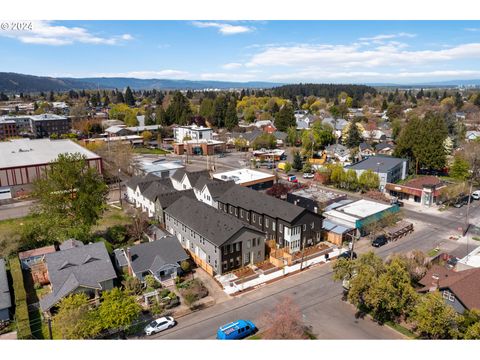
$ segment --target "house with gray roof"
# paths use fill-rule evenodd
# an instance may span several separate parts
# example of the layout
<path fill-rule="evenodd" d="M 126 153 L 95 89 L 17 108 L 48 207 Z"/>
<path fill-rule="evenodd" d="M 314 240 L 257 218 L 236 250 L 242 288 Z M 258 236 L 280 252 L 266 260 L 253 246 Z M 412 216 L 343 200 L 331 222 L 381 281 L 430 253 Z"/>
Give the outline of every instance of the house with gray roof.
<path fill-rule="evenodd" d="M 45 258 L 51 290 L 49 294 L 40 299 L 40 307 L 42 311 L 47 312 L 64 298 L 74 293 L 83 292 L 92 297 L 98 297 L 101 291 L 109 290 L 113 288 L 113 281 L 117 276 L 103 241 L 82 246 L 74 247 L 69 249 L 46 254 Z"/>
<path fill-rule="evenodd" d="M 196 198 L 193 189 L 184 190 L 180 191 L 174 190 L 174 191 L 157 194 L 154 201 L 155 205 L 155 220 L 156 218 L 163 227 L 165 224 L 165 209 L 167 208 L 181 197 L 184 196 L 194 199 Z"/>
<path fill-rule="evenodd" d="M 5 260 L 2 258 L 0 258 L 0 322 L 5 321 L 10 321 L 10 309 L 12 305 L 10 292 L 8 282 L 5 264 Z"/>
<path fill-rule="evenodd" d="M 196 184 L 200 177 L 204 177 L 211 178 L 208 170 L 191 171 L 187 171 L 184 169 L 180 169 L 175 172 L 171 178 L 173 187 L 177 190 L 183 190 L 192 189 Z"/>
<path fill-rule="evenodd" d="M 188 251 L 196 263 L 211 275 L 216 274 L 222 274 L 236 269 L 251 263 L 257 263 L 265 260 L 265 233 L 238 219 L 197 200 L 186 197 L 182 197 L 165 210 L 166 229 L 176 236 L 182 247 Z"/>
<path fill-rule="evenodd" d="M 321 236 L 322 216 L 303 208 L 260 192 L 241 186 L 233 186 L 218 198 L 218 208 L 228 214 L 248 223 L 259 230 L 266 233 L 268 239 L 275 239 L 278 246 L 286 248 L 289 252 L 294 253 L 300 250 L 303 242 L 307 246 L 315 244 L 321 241 Z"/>
<path fill-rule="evenodd" d="M 144 283 L 146 275 L 151 275 L 164 286 L 174 285 L 174 280 L 181 272 L 180 262 L 190 259 L 188 255 L 182 247 L 176 237 L 169 235 L 155 241 L 142 243 L 123 249 L 118 249 L 114 251 L 116 265 L 120 268 L 126 269 L 135 277 Z"/>
<path fill-rule="evenodd" d="M 325 150 L 327 154 L 327 158 L 331 160 L 334 160 L 342 163 L 349 162 L 351 154 L 349 149 L 345 146 L 341 144 L 333 144 L 326 147 Z"/>
<path fill-rule="evenodd" d="M 377 155 L 375 156 L 371 156 L 361 161 L 349 166 L 345 167 L 346 170 L 351 169 L 356 170 L 358 178 L 365 170 L 370 170 L 379 175 L 380 182 L 380 190 L 383 191 L 387 183 L 394 183 L 405 179 L 408 174 L 408 160 L 389 156 L 383 156 Z"/>
<path fill-rule="evenodd" d="M 214 178 L 212 179 L 205 177 L 200 177 L 193 189 L 197 200 L 201 201 L 215 208 L 219 208 L 218 207 L 217 199 L 227 190 L 231 187 L 235 185 L 235 183 L 233 180 L 225 181 L 218 180 Z"/>

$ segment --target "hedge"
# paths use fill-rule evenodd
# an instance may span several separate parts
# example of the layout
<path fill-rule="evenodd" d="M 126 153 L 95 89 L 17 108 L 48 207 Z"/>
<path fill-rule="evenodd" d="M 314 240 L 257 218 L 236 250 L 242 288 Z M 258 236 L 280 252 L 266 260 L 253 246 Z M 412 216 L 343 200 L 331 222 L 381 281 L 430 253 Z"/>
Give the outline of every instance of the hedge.
<path fill-rule="evenodd" d="M 21 266 L 19 259 L 16 257 L 10 260 L 10 270 L 13 282 L 13 287 L 15 298 L 15 315 L 17 326 L 17 338 L 22 339 L 27 339 L 32 338 L 27 301 L 27 297 L 24 285 L 24 281 Z"/>

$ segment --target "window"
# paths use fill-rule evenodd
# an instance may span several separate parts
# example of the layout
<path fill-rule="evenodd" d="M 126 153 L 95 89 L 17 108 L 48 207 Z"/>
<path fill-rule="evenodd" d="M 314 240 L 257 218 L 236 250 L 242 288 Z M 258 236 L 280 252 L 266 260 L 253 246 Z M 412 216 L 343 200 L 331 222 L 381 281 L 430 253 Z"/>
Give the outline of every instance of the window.
<path fill-rule="evenodd" d="M 228 266 L 228 265 L 227 261 L 223 261 L 222 265 L 223 263 L 223 270 L 227 270 Z"/>
<path fill-rule="evenodd" d="M 238 216 L 238 210 L 236 207 L 235 210 L 234 208 L 235 216 Z"/>
<path fill-rule="evenodd" d="M 272 230 L 275 231 L 276 229 L 276 222 L 274 221 L 272 221 Z"/>
<path fill-rule="evenodd" d="M 262 225 L 262 218 L 263 217 L 259 216 L 259 225 Z"/>
<path fill-rule="evenodd" d="M 240 243 L 236 243 L 236 250 L 237 252 L 240 251 Z"/>
<path fill-rule="evenodd" d="M 252 247 L 255 247 L 256 245 L 256 239 L 254 239 L 256 238 L 252 239 Z"/>
<path fill-rule="evenodd" d="M 306 231 L 306 224 L 303 224 L 303 230 Z"/>
<path fill-rule="evenodd" d="M 241 258 L 239 255 L 236 259 L 235 264 L 237 267 L 240 266 Z"/>
<path fill-rule="evenodd" d="M 215 260 L 215 268 L 217 268 L 217 260 Z"/>
<path fill-rule="evenodd" d="M 246 220 L 249 221 L 250 220 L 249 217 L 249 213 L 247 212 L 246 216 Z"/>
<path fill-rule="evenodd" d="M 312 222 L 311 225 L 311 229 L 314 229 L 314 222 Z"/>
<path fill-rule="evenodd" d="M 282 233 L 283 233 L 283 224 L 279 224 L 279 232 Z"/>
<path fill-rule="evenodd" d="M 265 218 L 265 226 L 267 229 L 269 225 L 269 221 L 268 218 Z"/>
<path fill-rule="evenodd" d="M 228 243 L 225 247 L 225 249 L 224 254 L 228 254 L 230 250 L 230 246 Z"/>
<path fill-rule="evenodd" d="M 215 246 L 214 251 L 216 254 L 217 252 L 217 248 Z"/>
<path fill-rule="evenodd" d="M 455 296 L 452 293 L 447 290 L 444 290 L 443 293 L 443 298 L 452 302 L 456 301 L 455 300 Z"/>
<path fill-rule="evenodd" d="M 251 240 L 247 240 L 247 248 L 249 249 L 251 246 Z"/>
<path fill-rule="evenodd" d="M 234 207 L 230 206 L 230 214 L 233 214 L 233 208 Z"/>
<path fill-rule="evenodd" d="M 256 213 L 252 214 L 252 221 L 255 222 L 256 220 L 256 214 L 254 214 Z"/>
<path fill-rule="evenodd" d="M 243 219 L 244 213 L 243 209 L 240 209 L 240 215 Z"/>

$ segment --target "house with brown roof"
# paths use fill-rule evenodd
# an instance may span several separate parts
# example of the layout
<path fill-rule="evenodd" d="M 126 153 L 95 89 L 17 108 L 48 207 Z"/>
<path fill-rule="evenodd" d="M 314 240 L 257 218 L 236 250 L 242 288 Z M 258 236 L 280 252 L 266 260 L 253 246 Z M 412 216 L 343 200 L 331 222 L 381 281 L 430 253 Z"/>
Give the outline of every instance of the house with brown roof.
<path fill-rule="evenodd" d="M 390 195 L 396 197 L 400 200 L 404 200 L 419 203 L 425 206 L 430 206 L 436 202 L 441 193 L 441 190 L 447 185 L 435 176 L 421 176 L 410 180 L 403 184 L 386 183 L 386 190 Z"/>
<path fill-rule="evenodd" d="M 442 295 L 445 302 L 453 307 L 460 314 L 467 310 L 477 309 L 480 310 L 480 269 L 476 268 L 457 272 L 438 265 L 434 265 L 419 282 L 424 287 L 418 290 L 421 293 L 425 293 L 438 290 Z"/>

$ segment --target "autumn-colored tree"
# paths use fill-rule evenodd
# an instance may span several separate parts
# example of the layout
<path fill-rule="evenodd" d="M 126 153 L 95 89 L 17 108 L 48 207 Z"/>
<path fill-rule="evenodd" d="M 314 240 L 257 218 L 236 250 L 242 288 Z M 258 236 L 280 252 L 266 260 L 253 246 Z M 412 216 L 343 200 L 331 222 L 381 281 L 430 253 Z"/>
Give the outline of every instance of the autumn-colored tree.
<path fill-rule="evenodd" d="M 290 297 L 283 297 L 277 304 L 274 309 L 265 313 L 262 318 L 261 322 L 265 330 L 262 333 L 262 338 L 265 339 L 305 339 L 305 327 L 300 310 L 297 305 Z"/>

